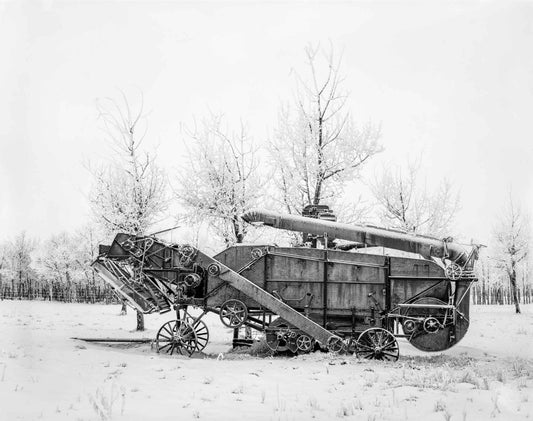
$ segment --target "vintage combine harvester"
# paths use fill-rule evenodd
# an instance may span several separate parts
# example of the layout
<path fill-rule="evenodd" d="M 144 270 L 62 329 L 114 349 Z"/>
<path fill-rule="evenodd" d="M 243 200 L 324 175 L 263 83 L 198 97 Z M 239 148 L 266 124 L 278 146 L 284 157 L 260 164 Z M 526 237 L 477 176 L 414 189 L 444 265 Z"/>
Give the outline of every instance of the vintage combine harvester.
<path fill-rule="evenodd" d="M 318 348 L 339 352 L 354 352 L 359 356 L 370 359 L 396 360 L 400 354 L 396 337 L 405 337 L 415 347 L 424 351 L 441 351 L 449 348 L 462 339 L 469 327 L 469 290 L 475 279 L 473 267 L 478 255 L 479 246 L 462 246 L 449 239 L 444 240 L 368 226 L 360 226 L 337 223 L 327 207 L 308 207 L 305 212 L 309 217 L 279 214 L 261 210 L 253 210 L 243 215 L 244 222 L 303 233 L 307 243 L 316 247 L 278 247 L 274 245 L 235 245 L 212 257 L 187 244 L 170 244 L 152 236 L 140 237 L 118 233 L 111 246 L 102 246 L 100 255 L 93 265 L 98 274 L 115 289 L 131 306 L 144 313 L 176 311 L 177 318 L 164 324 L 157 333 L 156 342 L 158 352 L 191 355 L 204 349 L 209 339 L 208 329 L 202 318 L 209 312 L 217 313 L 225 326 L 236 329 L 245 326 L 265 333 L 267 344 L 274 351 L 305 353 Z M 369 253 L 361 247 L 379 246 L 418 254 L 414 257 L 398 257 Z M 204 311 L 194 318 L 187 310 L 191 305 Z M 351 242 L 340 245 L 338 239 Z"/>

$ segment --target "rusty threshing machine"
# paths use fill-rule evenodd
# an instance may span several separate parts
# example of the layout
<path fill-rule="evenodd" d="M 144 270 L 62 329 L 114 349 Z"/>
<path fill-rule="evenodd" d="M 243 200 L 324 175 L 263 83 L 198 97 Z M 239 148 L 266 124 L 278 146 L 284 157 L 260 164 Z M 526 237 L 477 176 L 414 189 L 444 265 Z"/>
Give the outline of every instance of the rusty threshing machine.
<path fill-rule="evenodd" d="M 464 337 L 469 326 L 469 290 L 475 279 L 473 267 L 478 255 L 479 246 L 462 246 L 448 238 L 443 240 L 375 227 L 337 223 L 331 211 L 325 206 L 306 207 L 306 216 L 285 215 L 263 210 L 252 210 L 242 216 L 245 222 L 303 233 L 308 247 L 280 247 L 273 245 L 234 245 L 212 257 L 187 244 L 171 244 L 152 236 L 117 234 L 111 246 L 101 246 L 101 253 L 93 265 L 98 274 L 107 282 L 134 308 L 144 313 L 175 311 L 176 318 L 164 324 L 158 331 L 155 343 L 160 353 L 191 355 L 204 349 L 209 339 L 208 329 L 202 317 L 209 312 L 217 313 L 225 326 L 235 329 L 246 327 L 264 333 L 269 347 L 274 352 L 305 353 L 318 349 L 355 353 L 364 359 L 397 360 L 400 353 L 396 337 L 404 337 L 415 347 L 424 351 L 441 351 L 450 348 Z M 411 257 L 398 257 L 368 252 L 377 246 L 409 252 Z M 203 310 L 200 315 L 192 316 L 187 309 L 192 306 Z"/>

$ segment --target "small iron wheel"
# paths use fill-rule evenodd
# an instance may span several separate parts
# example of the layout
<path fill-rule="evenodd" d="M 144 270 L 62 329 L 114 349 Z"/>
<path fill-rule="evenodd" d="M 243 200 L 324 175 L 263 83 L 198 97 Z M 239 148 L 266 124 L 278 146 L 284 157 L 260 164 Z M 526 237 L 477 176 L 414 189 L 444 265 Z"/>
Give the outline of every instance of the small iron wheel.
<path fill-rule="evenodd" d="M 220 270 L 221 270 L 219 265 L 215 263 L 212 263 L 208 265 L 207 270 L 210 276 L 216 276 L 220 274 Z"/>
<path fill-rule="evenodd" d="M 412 334 L 417 328 L 417 324 L 414 320 L 410 319 L 407 319 L 403 321 L 402 325 L 404 333 L 408 335 Z"/>
<path fill-rule="evenodd" d="M 310 352 L 313 348 L 314 343 L 313 339 L 309 336 L 304 334 L 300 334 L 296 339 L 296 343 L 298 351 L 300 351 L 306 353 Z"/>
<path fill-rule="evenodd" d="M 186 275 L 183 280 L 186 286 L 190 288 L 197 288 L 201 283 L 201 276 L 195 273 L 191 273 L 187 275 Z"/>
<path fill-rule="evenodd" d="M 258 259 L 262 257 L 265 253 L 263 249 L 259 248 L 253 248 L 251 251 L 251 257 L 254 259 Z"/>
<path fill-rule="evenodd" d="M 399 356 L 399 348 L 396 339 L 392 333 L 382 328 L 370 328 L 360 334 L 357 343 L 356 356 L 367 359 L 371 359 L 391 361 L 397 361 Z"/>
<path fill-rule="evenodd" d="M 242 326 L 246 320 L 248 316 L 248 310 L 245 304 L 238 300 L 234 299 L 230 299 L 223 303 L 220 309 L 219 316 L 222 323 L 227 327 L 236 329 Z"/>
<path fill-rule="evenodd" d="M 329 351 L 335 353 L 341 353 L 345 352 L 347 348 L 345 343 L 344 342 L 341 337 L 335 336 L 331 336 L 328 340 L 327 346 Z"/>
<path fill-rule="evenodd" d="M 457 280 L 461 278 L 462 276 L 463 271 L 461 267 L 457 264 L 455 263 L 450 263 L 445 269 L 445 274 L 448 279 L 453 280 Z"/>
<path fill-rule="evenodd" d="M 441 325 L 438 320 L 434 317 L 429 317 L 424 320 L 423 325 L 424 331 L 431 334 L 436 333 L 440 330 L 441 326 Z"/>
<path fill-rule="evenodd" d="M 173 355 L 174 352 L 184 355 L 191 356 L 198 348 L 198 339 L 194 327 L 185 321 L 173 320 L 164 324 L 159 330 L 156 337 L 156 348 L 158 353 L 163 352 L 167 354 Z"/>

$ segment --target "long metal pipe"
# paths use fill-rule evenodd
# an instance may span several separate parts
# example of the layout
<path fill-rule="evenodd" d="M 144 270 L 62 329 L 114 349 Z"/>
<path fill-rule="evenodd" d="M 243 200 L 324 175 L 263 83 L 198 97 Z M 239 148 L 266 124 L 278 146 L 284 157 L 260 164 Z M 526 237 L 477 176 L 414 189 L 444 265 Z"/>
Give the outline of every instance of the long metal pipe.
<path fill-rule="evenodd" d="M 353 241 L 371 246 L 381 246 L 413 253 L 417 253 L 427 258 L 431 256 L 441 258 L 445 257 L 462 265 L 466 263 L 469 255 L 468 250 L 460 244 L 435 238 L 368 226 L 347 224 L 287 214 L 283 214 L 261 209 L 253 209 L 242 215 L 243 220 L 249 223 L 260 223 L 280 229 L 319 235 L 327 234 L 330 239 L 338 239 Z"/>

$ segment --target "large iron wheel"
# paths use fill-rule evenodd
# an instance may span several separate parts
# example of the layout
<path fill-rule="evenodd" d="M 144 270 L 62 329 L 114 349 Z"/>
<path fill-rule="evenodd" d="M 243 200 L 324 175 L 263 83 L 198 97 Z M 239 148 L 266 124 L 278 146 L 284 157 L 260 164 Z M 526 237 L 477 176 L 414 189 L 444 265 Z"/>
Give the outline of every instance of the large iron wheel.
<path fill-rule="evenodd" d="M 361 333 L 357 341 L 356 350 L 356 355 L 360 358 L 393 361 L 397 361 L 399 357 L 399 349 L 397 341 L 392 333 L 382 328 L 371 328 Z"/>
<path fill-rule="evenodd" d="M 194 327 L 190 324 L 184 321 L 177 320 L 173 320 L 164 324 L 159 330 L 156 337 L 156 348 L 158 353 L 162 352 L 171 355 L 175 352 L 184 355 L 191 356 L 198 348 L 198 338 Z"/>
<path fill-rule="evenodd" d="M 219 316 L 222 323 L 226 326 L 230 328 L 236 329 L 242 326 L 246 320 L 248 316 L 248 310 L 246 305 L 241 301 L 235 299 L 231 299 L 224 302 L 221 306 Z"/>
<path fill-rule="evenodd" d="M 204 321 L 200 319 L 194 319 L 192 316 L 188 315 L 186 317 L 186 322 L 191 325 L 194 329 L 196 334 L 197 340 L 197 351 L 200 352 L 204 350 L 209 340 L 209 331 Z"/>

